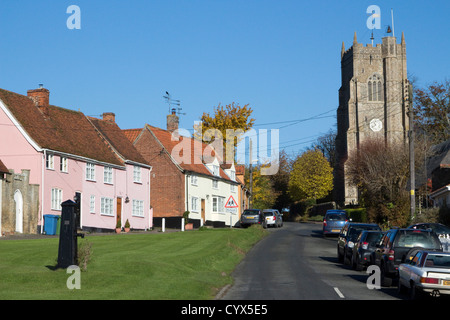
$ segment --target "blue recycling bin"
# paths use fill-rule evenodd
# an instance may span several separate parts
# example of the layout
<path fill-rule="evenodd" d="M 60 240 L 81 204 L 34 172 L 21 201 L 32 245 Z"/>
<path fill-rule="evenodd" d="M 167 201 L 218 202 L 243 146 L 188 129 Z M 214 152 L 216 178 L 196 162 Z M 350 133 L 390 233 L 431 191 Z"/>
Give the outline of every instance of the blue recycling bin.
<path fill-rule="evenodd" d="M 44 215 L 44 230 L 45 234 L 50 235 L 56 235 L 58 220 L 61 217 L 58 215 Z"/>

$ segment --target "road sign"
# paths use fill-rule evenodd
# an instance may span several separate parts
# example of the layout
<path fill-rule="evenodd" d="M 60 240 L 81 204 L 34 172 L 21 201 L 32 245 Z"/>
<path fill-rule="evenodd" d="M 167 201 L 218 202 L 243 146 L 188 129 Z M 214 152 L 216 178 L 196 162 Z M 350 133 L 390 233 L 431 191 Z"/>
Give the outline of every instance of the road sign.
<path fill-rule="evenodd" d="M 237 203 L 233 197 L 234 196 L 230 196 L 227 201 L 226 206 L 225 204 L 225 208 L 238 208 L 238 204 Z"/>

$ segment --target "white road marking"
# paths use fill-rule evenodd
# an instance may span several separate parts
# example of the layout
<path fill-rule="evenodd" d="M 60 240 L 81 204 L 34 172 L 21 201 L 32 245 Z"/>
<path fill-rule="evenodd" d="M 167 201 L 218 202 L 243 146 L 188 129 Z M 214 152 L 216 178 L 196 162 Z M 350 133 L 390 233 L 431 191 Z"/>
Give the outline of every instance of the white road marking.
<path fill-rule="evenodd" d="M 344 299 L 345 297 L 340 291 L 337 287 L 334 287 L 335 292 L 337 293 L 340 298 Z"/>

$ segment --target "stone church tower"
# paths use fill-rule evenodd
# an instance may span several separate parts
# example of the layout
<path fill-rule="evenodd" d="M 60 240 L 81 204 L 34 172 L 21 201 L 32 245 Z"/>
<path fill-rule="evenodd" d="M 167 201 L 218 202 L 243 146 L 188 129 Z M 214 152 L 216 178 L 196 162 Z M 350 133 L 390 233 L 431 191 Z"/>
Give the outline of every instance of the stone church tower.
<path fill-rule="evenodd" d="M 338 129 L 336 141 L 337 163 L 335 170 L 335 199 L 340 204 L 358 204 L 358 191 L 356 187 L 349 184 L 346 175 L 346 161 L 348 157 L 354 150 L 358 149 L 361 143 L 370 138 L 382 138 L 388 143 L 395 140 L 407 142 L 409 123 L 407 106 L 405 99 L 408 95 L 407 91 L 408 87 L 406 59 L 406 46 L 403 32 L 400 44 L 396 43 L 396 38 L 391 36 L 382 38 L 382 43 L 375 46 L 369 43 L 365 46 L 357 42 L 356 31 L 352 46 L 347 51 L 343 42 L 341 52 L 341 86 L 339 90 L 339 106 L 337 112 L 337 125 Z"/>

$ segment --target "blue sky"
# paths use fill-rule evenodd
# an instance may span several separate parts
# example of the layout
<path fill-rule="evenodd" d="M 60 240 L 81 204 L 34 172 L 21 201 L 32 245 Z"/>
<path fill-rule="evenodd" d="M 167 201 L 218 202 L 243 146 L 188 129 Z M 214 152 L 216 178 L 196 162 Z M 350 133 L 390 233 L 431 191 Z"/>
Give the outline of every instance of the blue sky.
<path fill-rule="evenodd" d="M 450 49 L 448 16 L 450 1 L 372 1 L 228 0 L 39 0 L 0 0 L 0 88 L 24 94 L 29 89 L 37 88 L 40 83 L 50 90 L 50 104 L 81 111 L 87 115 L 99 116 L 104 112 L 115 112 L 118 125 L 123 129 L 143 127 L 145 123 L 164 128 L 169 108 L 163 97 L 166 91 L 181 101 L 182 113 L 179 126 L 190 130 L 204 112 L 212 113 L 215 106 L 233 103 L 249 104 L 256 120 L 255 129 L 279 129 L 280 149 L 285 149 L 290 155 L 299 153 L 321 135 L 335 127 L 340 83 L 340 55 L 342 40 L 349 49 L 355 30 L 360 43 L 370 43 L 371 30 L 366 27 L 368 5 L 378 5 L 381 10 L 381 30 L 374 30 L 375 43 L 379 43 L 391 21 L 391 7 L 394 11 L 395 33 L 399 42 L 401 31 L 405 33 L 407 49 L 408 72 L 418 78 L 418 84 L 422 86 L 448 78 L 450 68 L 449 55 Z M 66 22 L 70 15 L 65 12 L 71 4 L 81 8 L 81 30 L 68 30 Z M 327 117 L 296 123 L 287 121 L 310 118 L 320 114 Z"/>

